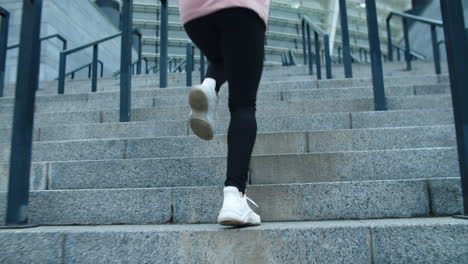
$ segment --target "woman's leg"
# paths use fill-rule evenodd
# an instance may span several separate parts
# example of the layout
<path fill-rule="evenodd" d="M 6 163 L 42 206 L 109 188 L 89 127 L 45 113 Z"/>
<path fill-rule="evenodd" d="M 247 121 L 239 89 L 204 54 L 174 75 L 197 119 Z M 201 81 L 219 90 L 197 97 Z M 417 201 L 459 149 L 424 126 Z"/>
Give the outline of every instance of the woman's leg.
<path fill-rule="evenodd" d="M 229 108 L 231 115 L 231 119 L 228 132 L 228 148 L 227 171 L 227 178 L 225 182 L 225 186 L 236 186 L 240 192 L 245 193 L 246 183 L 250 160 L 257 133 L 256 113 L 256 100 L 257 92 L 263 69 L 264 53 L 265 25 L 263 21 L 254 11 L 244 8 L 229 8 L 216 13 L 216 21 L 221 33 L 221 49 L 225 72 L 229 85 Z"/>
<path fill-rule="evenodd" d="M 216 26 L 213 14 L 190 21 L 184 25 L 184 27 L 189 37 L 208 59 L 208 69 L 205 77 L 215 79 L 216 83 L 216 92 L 219 93 L 220 88 L 227 80 L 224 73 L 224 65 L 220 45 L 220 33 Z"/>

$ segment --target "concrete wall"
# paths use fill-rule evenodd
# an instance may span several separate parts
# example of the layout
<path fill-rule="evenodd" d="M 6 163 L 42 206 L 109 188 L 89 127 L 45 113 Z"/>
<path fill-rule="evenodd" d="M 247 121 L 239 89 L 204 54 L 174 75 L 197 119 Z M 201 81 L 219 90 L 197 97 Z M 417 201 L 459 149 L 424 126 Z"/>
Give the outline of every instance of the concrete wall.
<path fill-rule="evenodd" d="M 119 30 L 99 11 L 97 7 L 88 0 L 43 0 L 43 13 L 41 27 L 41 36 L 46 36 L 58 33 L 64 36 L 68 41 L 68 48 L 76 47 L 116 33 Z M 42 42 L 40 80 L 52 80 L 58 77 L 58 71 L 59 53 L 62 49 L 62 45 L 60 41 L 53 39 Z M 120 37 L 100 45 L 99 51 L 99 59 L 103 61 L 105 65 L 105 75 L 110 75 L 120 68 Z M 9 45 L 17 44 L 19 40 L 22 9 L 22 0 L 0 0 L 0 5 L 11 13 L 9 40 Z M 92 61 L 92 47 L 69 56 L 67 66 L 67 71 L 71 70 L 88 63 Z M 8 51 L 7 58 L 6 83 L 16 82 L 18 49 Z M 81 76 L 87 76 L 87 69 Z M 133 54 L 133 61 L 136 57 L 135 51 Z"/>

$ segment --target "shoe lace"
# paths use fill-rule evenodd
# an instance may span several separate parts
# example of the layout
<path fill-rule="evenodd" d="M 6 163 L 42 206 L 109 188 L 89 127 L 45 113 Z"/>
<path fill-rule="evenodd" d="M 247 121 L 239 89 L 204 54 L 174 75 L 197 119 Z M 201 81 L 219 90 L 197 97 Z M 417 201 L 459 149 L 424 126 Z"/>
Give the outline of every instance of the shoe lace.
<path fill-rule="evenodd" d="M 244 198 L 245 197 L 247 201 L 249 201 L 257 207 L 259 207 L 255 202 L 244 194 Z"/>

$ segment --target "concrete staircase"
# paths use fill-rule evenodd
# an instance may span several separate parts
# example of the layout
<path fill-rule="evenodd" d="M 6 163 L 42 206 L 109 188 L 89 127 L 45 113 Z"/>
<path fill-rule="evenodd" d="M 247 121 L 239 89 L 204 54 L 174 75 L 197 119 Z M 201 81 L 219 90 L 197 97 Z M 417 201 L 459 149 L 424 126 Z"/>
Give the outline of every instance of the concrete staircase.
<path fill-rule="evenodd" d="M 194 136 L 188 125 L 187 89 L 182 74 L 171 74 L 171 88 L 159 89 L 157 76 L 136 76 L 133 80 L 133 95 L 132 123 L 118 123 L 118 79 L 112 78 L 99 80 L 99 92 L 90 94 L 90 81 L 68 81 L 65 95 L 56 95 L 56 82 L 41 82 L 37 97 L 29 214 L 29 221 L 42 226 L 30 229 L 0 229 L 0 263 L 468 263 L 467 222 L 449 216 L 462 212 L 461 192 L 448 75 L 435 76 L 430 64 L 416 63 L 415 72 L 404 72 L 402 64 L 386 64 L 386 91 L 389 111 L 374 112 L 369 66 L 356 65 L 357 78 L 350 80 L 340 79 L 319 81 L 308 75 L 305 67 L 273 67 L 265 70 L 259 91 L 257 109 L 258 135 L 251 163 L 251 172 L 246 193 L 261 207 L 253 208 L 262 218 L 262 226 L 237 229 L 216 225 L 216 217 L 222 204 L 222 192 L 226 166 L 226 134 L 228 123 L 227 86 L 222 87 L 217 116 L 217 135 L 213 141 L 203 141 Z M 13 97 L 0 98 L 0 221 L 4 220 L 7 184 Z M 12 96 L 13 86 L 6 89 Z"/>

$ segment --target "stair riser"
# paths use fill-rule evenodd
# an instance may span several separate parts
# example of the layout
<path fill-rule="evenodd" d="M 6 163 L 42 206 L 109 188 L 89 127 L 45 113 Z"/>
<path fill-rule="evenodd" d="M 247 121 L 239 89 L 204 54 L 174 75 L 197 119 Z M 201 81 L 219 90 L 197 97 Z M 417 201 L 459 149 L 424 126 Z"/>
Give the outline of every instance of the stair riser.
<path fill-rule="evenodd" d="M 440 127 L 431 127 L 388 129 L 356 130 L 345 130 L 321 132 L 301 132 L 262 134 L 257 135 L 253 154 L 273 154 L 346 151 L 396 149 L 439 147 L 456 147 L 455 132 L 452 126 L 442 126 Z M 226 136 L 217 136 L 212 142 L 207 142 L 195 137 L 182 137 L 164 138 L 117 140 L 81 141 L 64 142 L 36 143 L 33 148 L 33 161 L 37 162 L 48 161 L 63 161 L 146 158 L 187 157 L 210 156 L 225 156 L 227 152 L 227 145 Z M 0 162 L 9 163 L 9 145 L 0 145 Z"/>
<path fill-rule="evenodd" d="M 360 79 L 337 79 L 316 81 L 315 76 L 304 75 L 300 76 L 294 75 L 286 76 L 266 77 L 262 78 L 262 83 L 268 83 L 273 85 L 279 81 L 294 81 L 300 79 L 306 79 L 315 83 L 313 87 L 326 88 L 360 87 L 373 85 L 370 76 L 365 76 Z M 392 86 L 422 85 L 426 84 L 449 83 L 448 76 L 444 75 L 440 76 L 432 75 L 423 76 L 412 73 L 405 75 L 397 75 L 385 78 L 385 83 Z M 137 78 L 132 81 L 132 89 L 159 89 L 159 80 L 155 78 L 150 78 Z M 81 93 L 89 93 L 91 90 L 89 80 L 67 83 L 65 94 Z M 118 91 L 120 86 L 118 79 L 106 79 L 98 82 L 98 91 Z M 48 83 L 41 84 L 37 93 L 38 95 L 57 94 L 56 85 Z M 186 82 L 184 74 L 180 74 L 180 77 L 172 76 L 168 79 L 169 87 L 185 87 Z M 12 96 L 14 87 L 8 85 L 5 89 L 5 96 Z M 200 80 L 195 75 L 193 80 Z M 292 89 L 301 89 L 294 86 L 292 86 Z M 291 85 L 286 86 L 291 88 Z"/>
<path fill-rule="evenodd" d="M 271 116 L 257 116 L 258 133 L 297 131 L 334 130 L 339 129 L 362 128 L 397 127 L 441 125 L 453 125 L 453 111 L 450 109 L 433 109 L 429 110 L 394 111 L 386 112 L 366 112 L 344 113 L 321 113 L 305 115 Z M 175 136 L 194 135 L 185 119 L 178 121 L 165 121 L 99 124 L 85 124 L 77 126 L 63 126 L 36 128 L 33 133 L 35 141 L 77 140 L 90 139 L 123 138 L 170 136 Z M 227 130 L 229 122 L 229 119 L 218 119 L 215 127 L 217 134 L 227 134 Z M 6 135 L 0 138 L 0 143 L 9 143 L 11 139 L 11 128 L 0 128 L 0 134 Z"/>
<path fill-rule="evenodd" d="M 240 228 L 228 228 L 218 225 L 201 225 L 127 226 L 98 226 L 54 227 L 41 226 L 33 229 L 15 230 L 3 230 L 0 239 L 0 244 L 3 250 L 0 260 L 3 263 L 88 263 L 105 264 L 120 261 L 124 263 L 132 263 L 136 260 L 141 263 L 152 263 L 159 264 L 176 263 L 199 264 L 238 263 L 240 258 L 245 263 L 268 263 L 277 264 L 300 263 L 370 263 L 374 261 L 378 263 L 438 263 L 442 261 L 448 264 L 465 263 L 467 253 L 464 235 L 467 231 L 467 225 L 463 220 L 448 218 L 423 218 L 417 219 L 311 222 L 263 223 L 260 227 Z"/>
<path fill-rule="evenodd" d="M 343 152 L 279 155 L 261 155 L 252 157 L 250 166 L 252 170 L 250 182 L 255 184 L 301 183 L 320 182 L 405 179 L 447 177 L 453 177 L 459 175 L 457 159 L 457 153 L 455 148 L 436 148 L 432 149 L 421 149 L 351 152 Z M 38 187 L 44 189 L 88 189 L 111 188 L 134 188 L 188 186 L 205 186 L 222 184 L 226 177 L 226 157 L 199 157 L 195 158 L 144 159 L 68 162 L 33 163 L 31 182 L 43 183 Z M 3 183 L 0 187 L 6 188 L 8 166 L 3 163 L 0 167 L 0 176 Z"/>
<path fill-rule="evenodd" d="M 56 191 L 30 191 L 29 219 L 32 223 L 52 225 L 65 224 L 151 224 L 172 222 L 177 223 L 216 223 L 217 215 L 222 206 L 223 186 L 213 187 L 134 189 Z M 351 182 L 339 183 L 324 183 L 293 185 L 271 185 L 249 186 L 247 194 L 261 206 L 253 209 L 258 212 L 264 222 L 275 221 L 289 221 L 378 218 L 426 216 L 438 210 L 431 201 L 432 197 L 443 197 L 434 192 L 441 189 L 430 189 L 431 180 L 414 180 L 406 181 Z M 452 208 L 457 208 L 456 214 L 461 211 L 461 189 L 459 184 L 458 190 L 444 204 L 450 204 Z M 452 186 L 460 178 L 453 178 L 439 183 Z M 6 203 L 2 198 L 1 206 Z M 5 197 L 5 193 L 1 193 L 1 197 Z M 0 210 L 1 215 L 5 210 Z"/>

